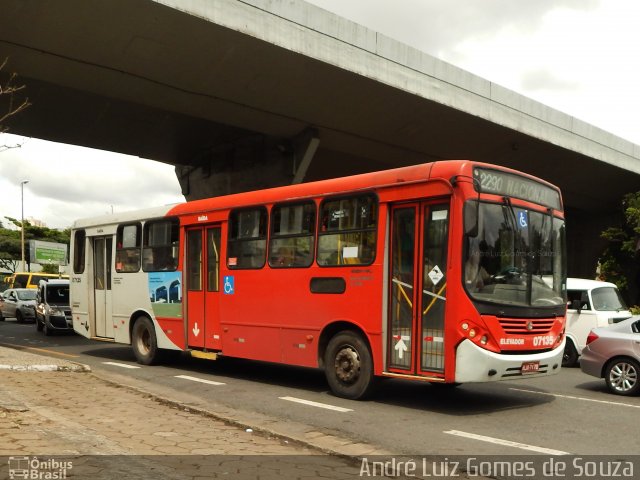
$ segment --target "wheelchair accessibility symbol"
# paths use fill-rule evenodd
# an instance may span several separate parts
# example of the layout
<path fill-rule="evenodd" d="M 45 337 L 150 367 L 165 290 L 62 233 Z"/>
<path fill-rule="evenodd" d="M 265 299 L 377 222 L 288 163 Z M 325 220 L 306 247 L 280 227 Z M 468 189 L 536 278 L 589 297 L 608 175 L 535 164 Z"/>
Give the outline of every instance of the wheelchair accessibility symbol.
<path fill-rule="evenodd" d="M 224 276 L 223 279 L 223 293 L 229 295 L 234 294 L 235 291 L 234 278 L 233 276 Z"/>
<path fill-rule="evenodd" d="M 520 228 L 526 228 L 528 225 L 528 216 L 527 212 L 523 211 L 522 211 L 518 213 L 518 224 Z"/>

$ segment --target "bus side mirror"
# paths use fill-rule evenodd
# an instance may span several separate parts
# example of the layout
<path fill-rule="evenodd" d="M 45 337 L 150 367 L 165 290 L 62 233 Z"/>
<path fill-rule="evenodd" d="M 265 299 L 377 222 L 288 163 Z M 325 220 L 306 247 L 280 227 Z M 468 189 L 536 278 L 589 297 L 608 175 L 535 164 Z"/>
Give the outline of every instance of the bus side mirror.
<path fill-rule="evenodd" d="M 578 314 L 580 314 L 582 310 L 582 303 L 581 301 L 576 299 L 577 300 L 573 300 L 570 305 L 570 308 L 574 310 L 577 310 Z"/>

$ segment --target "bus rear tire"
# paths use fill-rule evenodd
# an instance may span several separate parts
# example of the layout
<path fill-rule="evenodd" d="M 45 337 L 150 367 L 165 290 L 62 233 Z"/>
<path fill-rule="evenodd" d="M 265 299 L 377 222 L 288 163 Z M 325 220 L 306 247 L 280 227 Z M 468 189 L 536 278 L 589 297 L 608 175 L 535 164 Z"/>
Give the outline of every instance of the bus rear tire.
<path fill-rule="evenodd" d="M 147 316 L 141 316 L 136 319 L 132 331 L 131 342 L 134 354 L 139 364 L 146 365 L 152 365 L 158 362 L 160 351 L 157 345 L 157 339 L 152 321 Z"/>
<path fill-rule="evenodd" d="M 326 349 L 324 358 L 325 370 L 325 375 L 332 391 L 336 396 L 353 400 L 362 399 L 371 393 L 374 384 L 373 365 L 371 354 L 368 346 L 360 335 L 351 331 L 343 331 L 331 338 Z"/>

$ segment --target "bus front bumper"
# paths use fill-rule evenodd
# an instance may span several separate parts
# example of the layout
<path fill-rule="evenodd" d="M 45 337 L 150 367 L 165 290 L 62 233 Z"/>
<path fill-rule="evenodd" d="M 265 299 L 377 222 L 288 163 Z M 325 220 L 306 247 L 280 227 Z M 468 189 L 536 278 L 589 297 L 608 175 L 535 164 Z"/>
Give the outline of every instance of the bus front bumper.
<path fill-rule="evenodd" d="M 459 345 L 456 352 L 456 363 L 455 382 L 460 383 L 480 382 L 534 378 L 555 374 L 560 371 L 565 344 L 564 338 L 561 345 L 555 349 L 544 353 L 519 355 L 515 354 L 511 355 L 500 354 L 482 349 L 466 338 Z"/>

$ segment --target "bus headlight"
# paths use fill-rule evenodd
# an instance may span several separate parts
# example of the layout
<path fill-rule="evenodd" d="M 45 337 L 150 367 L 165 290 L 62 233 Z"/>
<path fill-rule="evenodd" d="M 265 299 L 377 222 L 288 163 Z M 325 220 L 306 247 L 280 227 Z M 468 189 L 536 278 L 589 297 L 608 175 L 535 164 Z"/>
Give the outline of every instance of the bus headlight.
<path fill-rule="evenodd" d="M 468 332 L 469 338 L 474 338 L 476 335 L 476 330 L 472 328 L 469 332 L 469 334 Z"/>
<path fill-rule="evenodd" d="M 488 339 L 487 335 L 483 335 L 480 340 L 480 342 L 482 345 L 486 345 L 488 343 Z"/>
<path fill-rule="evenodd" d="M 465 322 L 463 324 L 462 322 L 461 328 L 466 331 L 467 330 L 469 329 L 469 324 Z"/>

